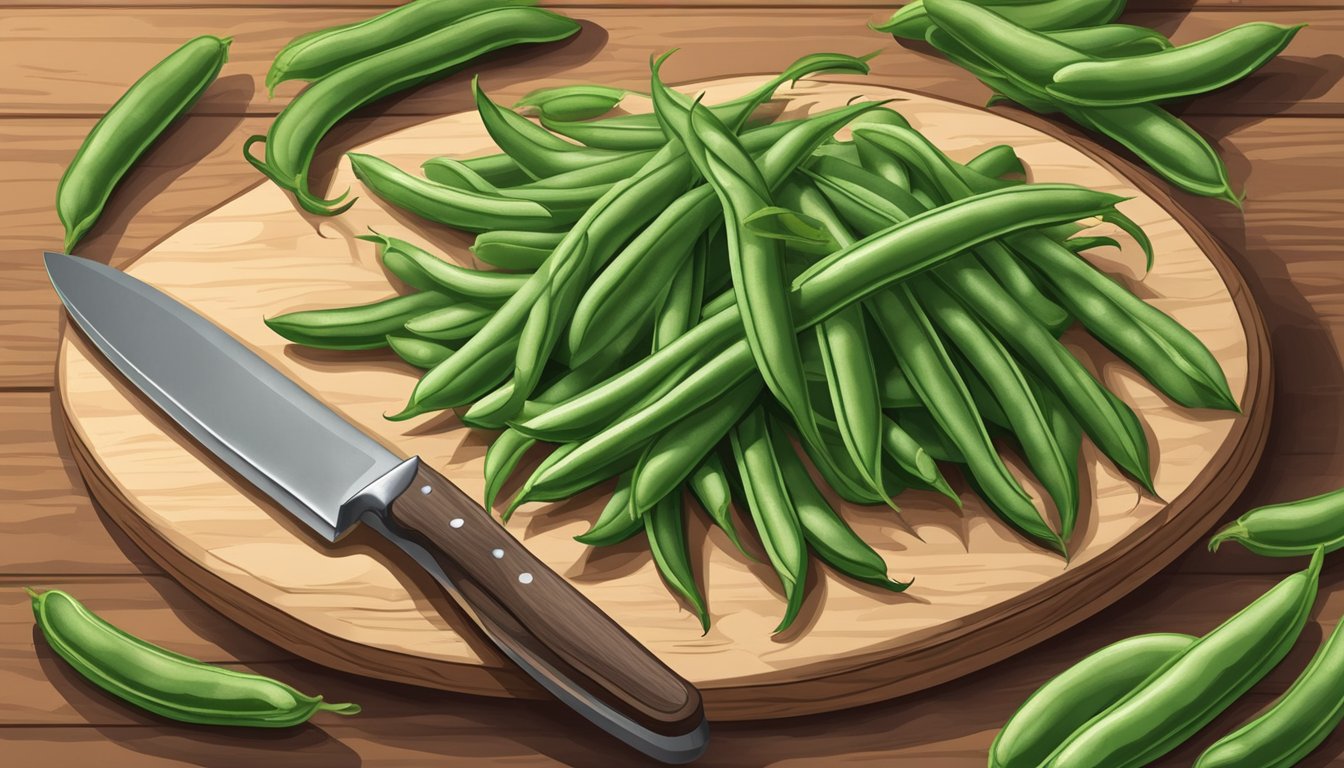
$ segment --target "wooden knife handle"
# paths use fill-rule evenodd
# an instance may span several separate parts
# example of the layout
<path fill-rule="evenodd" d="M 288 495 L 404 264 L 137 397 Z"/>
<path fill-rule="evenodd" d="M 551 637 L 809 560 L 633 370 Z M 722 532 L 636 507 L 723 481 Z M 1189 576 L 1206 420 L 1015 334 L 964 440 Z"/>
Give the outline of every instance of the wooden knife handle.
<path fill-rule="evenodd" d="M 412 485 L 392 503 L 387 522 L 422 539 L 457 589 L 455 597 L 505 651 L 553 691 L 585 692 L 654 733 L 669 737 L 683 737 L 705 729 L 701 697 L 697 689 L 666 666 L 559 575 L 536 558 L 473 500 L 434 470 L 421 464 Z"/>

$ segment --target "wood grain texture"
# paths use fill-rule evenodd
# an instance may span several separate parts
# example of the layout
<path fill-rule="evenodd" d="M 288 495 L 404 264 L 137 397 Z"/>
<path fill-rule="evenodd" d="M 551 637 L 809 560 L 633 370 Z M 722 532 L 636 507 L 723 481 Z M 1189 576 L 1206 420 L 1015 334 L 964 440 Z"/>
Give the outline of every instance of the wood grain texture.
<path fill-rule="evenodd" d="M 820 573 L 796 632 L 769 637 L 783 601 L 760 583 L 770 577 L 712 534 L 701 555 L 715 627 L 698 639 L 693 616 L 677 610 L 639 546 L 595 553 L 570 540 L 596 512 L 601 493 L 586 494 L 556 510 L 520 512 L 513 532 L 666 662 L 702 688 L 711 718 L 776 717 L 879 700 L 947 680 L 1040 641 L 1138 584 L 1206 528 L 1239 490 L 1263 439 L 1268 388 L 1264 331 L 1237 274 L 1191 222 L 1172 220 L 1152 196 L 1161 192 L 1141 181 L 1144 192 L 1124 209 L 1145 226 L 1163 254 L 1141 289 L 1219 353 L 1250 418 L 1180 412 L 1078 333 L 1068 340 L 1141 415 L 1154 440 L 1158 491 L 1170 504 L 1143 497 L 1091 452 L 1086 465 L 1094 503 L 1074 541 L 1071 565 L 1027 546 L 970 498 L 960 515 L 930 498 L 902 497 L 903 514 L 914 530 L 898 529 L 885 511 L 847 510 L 856 529 L 886 555 L 894 573 L 917 575 L 921 589 L 896 597 Z M 167 569 L 230 616 L 281 644 L 297 643 L 305 657 L 379 676 L 481 693 L 528 694 L 512 669 L 445 628 L 463 626 L 458 615 L 441 615 L 433 594 L 364 541 L 328 554 L 160 425 L 161 417 L 128 397 L 72 335 L 61 362 L 62 397 L 78 452 L 100 501 Z M 318 222 L 296 215 L 284 194 L 267 184 L 221 207 L 133 263 L 132 273 L 190 303 L 398 451 L 418 454 L 479 499 L 484 439 L 442 417 L 423 423 L 386 422 L 414 381 L 412 371 L 375 353 L 361 361 L 289 348 L 258 321 L 266 313 L 373 300 L 390 290 L 371 250 L 349 238 L 367 226 L 420 241 L 431 239 L 459 255 L 462 242 L 414 225 L 369 197 L 341 218 Z M 1109 165 L 1032 129 L 980 110 L 854 83 L 805 83 L 794 94 L 799 110 L 843 103 L 853 95 L 906 97 L 901 110 L 956 157 L 983 149 L 987 136 L 1016 145 L 1037 180 L 1065 180 L 1133 195 L 1139 193 Z M 366 149 L 408 168 L 446 145 L 465 155 L 487 149 L 474 114 L 428 122 L 377 140 Z M 1136 255 L 1129 249 L 1105 268 L 1131 278 Z M 754 80 L 737 80 L 712 92 L 712 99 L 743 91 Z M 343 166 L 332 183 L 335 190 L 352 182 Z M 461 672 L 475 665 L 482 670 L 463 682 Z"/>
<path fill-rule="evenodd" d="M 649 57 L 679 46 L 673 74 L 681 83 L 702 80 L 727 72 L 767 74 L 780 70 L 806 51 L 834 51 L 856 55 L 882 51 L 872 63 L 874 74 L 900 87 L 936 93 L 951 99 L 983 104 L 989 90 L 922 44 L 898 43 L 866 26 L 886 16 L 873 8 L 831 7 L 760 9 L 712 6 L 689 14 L 679 8 L 633 6 L 574 8 L 566 12 L 584 25 L 581 34 L 563 43 L 516 48 L 484 57 L 465 71 L 369 108 L 378 114 L 442 115 L 469 108 L 468 81 L 477 72 L 492 95 L 510 101 L 537 87 L 583 82 L 647 89 Z M 272 100 L 260 84 L 276 52 L 293 37 L 317 29 L 367 18 L 369 9 L 265 8 L 240 13 L 232 8 L 157 8 L 129 14 L 119 9 L 17 9 L 0 16 L 0 70 L 13 74 L 0 92 L 0 114 L 96 116 L 105 111 L 127 86 L 185 40 L 205 32 L 235 38 L 221 76 L 193 109 L 194 114 L 275 114 L 304 86 L 296 82 L 282 84 Z M 1183 114 L 1344 114 L 1344 61 L 1337 42 L 1344 31 L 1344 10 L 1296 8 L 1273 10 L 1128 14 L 1127 22 L 1155 27 L 1182 44 L 1252 20 L 1307 24 L 1285 52 L 1244 81 L 1178 106 Z M 92 67 L 78 53 L 91 40 L 98 40 L 106 55 Z M 806 43 L 799 39 L 799 29 L 807 30 Z"/>

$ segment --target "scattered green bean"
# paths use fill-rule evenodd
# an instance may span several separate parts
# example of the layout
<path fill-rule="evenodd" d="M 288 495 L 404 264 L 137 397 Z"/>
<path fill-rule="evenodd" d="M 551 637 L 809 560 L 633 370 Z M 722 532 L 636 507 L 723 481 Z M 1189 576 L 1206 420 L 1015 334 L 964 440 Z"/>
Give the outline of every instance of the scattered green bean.
<path fill-rule="evenodd" d="M 587 120 L 607 113 L 614 109 L 627 94 L 627 90 L 598 85 L 573 85 L 534 90 L 515 103 L 513 108 L 533 113 L 542 118 L 560 121 Z"/>
<path fill-rule="evenodd" d="M 1209 541 L 1210 551 L 1216 551 L 1225 541 L 1235 541 L 1251 551 L 1264 556 L 1283 557 L 1307 555 L 1322 546 L 1327 554 L 1344 547 L 1344 488 L 1306 499 L 1260 507 L 1251 510 L 1215 534 Z"/>
<path fill-rule="evenodd" d="M 374 233 L 357 237 L 379 245 L 384 265 L 401 279 L 423 290 L 440 290 L 468 298 L 503 301 L 514 294 L 526 280 L 526 275 L 488 272 L 461 267 L 434 256 L 423 249 L 407 241 Z"/>
<path fill-rule="evenodd" d="M 1124 9 L 1125 0 L 984 0 L 981 4 L 1002 16 L 1024 26 L 1039 30 L 1061 30 L 1107 24 L 1115 19 Z M 873 30 L 911 39 L 923 40 L 932 23 L 923 0 L 915 0 L 902 6 L 884 23 L 870 26 Z"/>
<path fill-rule="evenodd" d="M 402 331 L 406 323 L 422 315 L 447 307 L 455 301 L 452 297 L 436 292 L 423 292 L 409 295 L 399 296 L 360 306 L 292 312 L 264 320 L 266 325 L 283 337 L 298 344 L 323 349 L 354 350 L 383 348 L 387 346 L 387 335 Z"/>

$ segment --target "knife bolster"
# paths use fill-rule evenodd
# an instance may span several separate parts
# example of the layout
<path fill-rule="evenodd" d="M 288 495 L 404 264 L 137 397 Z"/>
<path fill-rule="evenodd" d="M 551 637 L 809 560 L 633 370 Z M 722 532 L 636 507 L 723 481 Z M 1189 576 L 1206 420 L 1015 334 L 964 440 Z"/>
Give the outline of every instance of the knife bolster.
<path fill-rule="evenodd" d="M 340 506 L 335 526 L 335 540 L 341 538 L 357 524 L 364 513 L 373 512 L 381 516 L 386 514 L 394 501 L 409 489 L 420 469 L 421 463 L 418 456 L 412 456 L 366 486 Z"/>

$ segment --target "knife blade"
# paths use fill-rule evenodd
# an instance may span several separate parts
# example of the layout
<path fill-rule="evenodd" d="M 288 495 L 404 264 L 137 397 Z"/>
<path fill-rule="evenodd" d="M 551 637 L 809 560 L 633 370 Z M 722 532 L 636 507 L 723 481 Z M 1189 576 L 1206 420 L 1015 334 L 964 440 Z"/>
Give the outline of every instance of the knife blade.
<path fill-rule="evenodd" d="M 494 644 L 554 696 L 618 739 L 660 761 L 681 764 L 697 758 L 707 746 L 708 728 L 698 690 L 667 667 L 561 577 L 537 559 L 472 499 L 417 457 L 401 458 L 359 430 L 220 328 L 161 291 L 125 273 L 86 259 L 47 251 L 45 263 L 49 278 L 73 321 L 98 350 L 135 387 L 201 445 L 328 543 L 335 543 L 358 524 L 372 528 L 426 569 Z"/>

